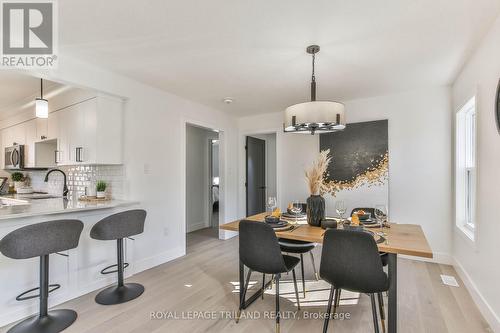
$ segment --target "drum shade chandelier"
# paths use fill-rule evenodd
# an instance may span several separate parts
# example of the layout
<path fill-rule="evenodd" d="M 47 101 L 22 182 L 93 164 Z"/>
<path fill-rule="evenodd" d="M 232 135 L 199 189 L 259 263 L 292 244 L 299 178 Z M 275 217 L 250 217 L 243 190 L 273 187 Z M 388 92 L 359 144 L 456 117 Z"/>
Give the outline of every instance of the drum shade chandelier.
<path fill-rule="evenodd" d="M 309 133 L 313 135 L 317 132 L 326 133 L 340 131 L 345 129 L 345 117 L 344 104 L 332 101 L 316 101 L 315 59 L 315 55 L 320 51 L 319 45 L 312 45 L 307 47 L 306 52 L 312 55 L 311 99 L 311 101 L 293 105 L 286 108 L 284 116 L 284 132 L 297 133 Z"/>

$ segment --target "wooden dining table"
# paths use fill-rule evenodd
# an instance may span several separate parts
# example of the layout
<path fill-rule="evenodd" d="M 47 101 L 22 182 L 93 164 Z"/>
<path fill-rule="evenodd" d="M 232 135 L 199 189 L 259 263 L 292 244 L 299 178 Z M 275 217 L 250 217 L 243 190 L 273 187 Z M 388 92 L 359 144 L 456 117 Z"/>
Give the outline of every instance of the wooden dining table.
<path fill-rule="evenodd" d="M 432 258 L 433 254 L 422 229 L 419 225 L 411 224 L 406 224 L 390 223 L 390 227 L 378 228 L 369 228 L 376 235 L 383 232 L 385 240 L 377 244 L 379 251 L 388 253 L 388 273 L 390 280 L 390 285 L 388 293 L 388 332 L 393 333 L 397 332 L 397 255 L 403 255 L 427 258 Z M 320 227 L 316 227 L 305 224 L 301 224 L 288 231 L 277 231 L 276 235 L 280 238 L 298 240 L 318 243 L 322 243 L 325 230 Z M 240 301 L 245 309 L 264 293 L 265 289 L 272 282 L 269 282 L 250 297 L 244 300 L 241 286 L 244 286 L 244 266 L 240 260 L 239 268 Z M 220 226 L 220 229 L 232 231 L 239 231 L 239 222 L 242 220 L 238 220 Z M 262 213 L 244 218 L 247 220 L 263 223 L 267 213 Z"/>

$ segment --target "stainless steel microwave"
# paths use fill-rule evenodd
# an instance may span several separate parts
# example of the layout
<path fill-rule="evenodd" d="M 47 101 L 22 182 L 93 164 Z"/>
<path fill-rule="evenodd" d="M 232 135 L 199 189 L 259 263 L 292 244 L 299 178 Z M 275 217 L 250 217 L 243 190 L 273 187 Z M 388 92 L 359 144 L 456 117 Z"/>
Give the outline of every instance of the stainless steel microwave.
<path fill-rule="evenodd" d="M 19 170 L 24 169 L 24 145 L 13 145 L 15 146 L 6 147 L 5 149 L 4 160 L 4 169 L 13 170 Z"/>

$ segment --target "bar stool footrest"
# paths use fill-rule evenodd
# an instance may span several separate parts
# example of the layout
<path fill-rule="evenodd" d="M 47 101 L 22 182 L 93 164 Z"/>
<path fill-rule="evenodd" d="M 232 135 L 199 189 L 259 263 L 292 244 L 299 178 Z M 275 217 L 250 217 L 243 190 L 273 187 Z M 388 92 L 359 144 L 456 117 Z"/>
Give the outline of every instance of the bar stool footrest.
<path fill-rule="evenodd" d="M 16 301 L 23 301 L 40 297 L 40 294 L 28 296 L 24 296 L 40 289 L 40 287 L 36 287 L 28 290 L 22 293 L 16 297 Z M 60 288 L 62 286 L 59 284 L 50 284 L 49 286 L 49 290 L 48 292 L 50 293 Z"/>
<path fill-rule="evenodd" d="M 117 270 L 118 264 L 114 264 L 109 266 L 108 266 L 101 270 L 100 273 L 104 275 L 109 274 L 115 273 L 118 272 L 118 268 Z M 129 263 L 124 263 L 123 268 L 124 269 L 126 269 L 129 265 Z M 108 270 L 112 268 L 116 268 L 115 270 L 109 271 Z"/>

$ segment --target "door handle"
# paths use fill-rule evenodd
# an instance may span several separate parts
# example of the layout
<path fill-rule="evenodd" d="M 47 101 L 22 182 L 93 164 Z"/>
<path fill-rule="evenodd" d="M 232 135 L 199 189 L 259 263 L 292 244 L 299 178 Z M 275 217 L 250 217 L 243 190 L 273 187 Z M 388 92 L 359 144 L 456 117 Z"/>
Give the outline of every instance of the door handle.
<path fill-rule="evenodd" d="M 20 155 L 18 150 L 16 149 L 12 152 L 11 157 L 12 166 L 17 167 L 19 163 L 19 155 Z"/>
<path fill-rule="evenodd" d="M 60 152 L 59 150 L 55 150 L 54 153 L 54 163 L 57 163 L 55 164 L 59 163 L 59 152 Z"/>
<path fill-rule="evenodd" d="M 83 158 L 82 154 L 83 150 L 83 147 L 76 147 L 76 162 L 83 162 Z"/>

